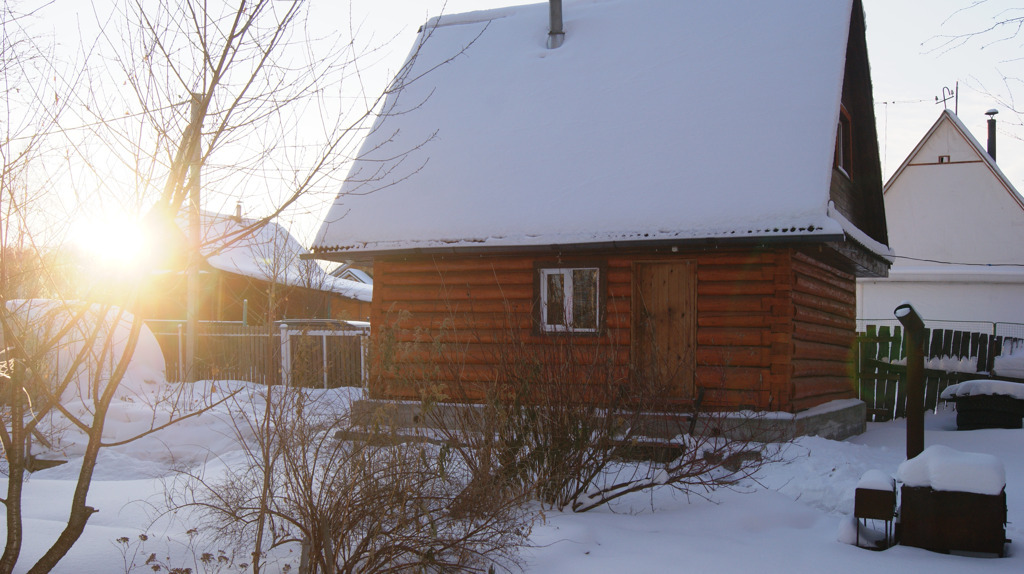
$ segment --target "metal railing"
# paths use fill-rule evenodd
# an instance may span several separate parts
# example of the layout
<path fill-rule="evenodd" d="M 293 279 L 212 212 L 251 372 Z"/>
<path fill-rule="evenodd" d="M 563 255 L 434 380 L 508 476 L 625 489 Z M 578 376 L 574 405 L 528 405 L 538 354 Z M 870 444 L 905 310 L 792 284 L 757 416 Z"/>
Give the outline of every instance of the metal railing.
<path fill-rule="evenodd" d="M 184 353 L 185 321 L 146 321 L 161 346 L 165 359 L 167 380 L 171 381 L 200 380 L 241 380 L 264 384 L 283 384 L 307 387 L 331 388 L 345 386 L 363 386 L 365 379 L 365 351 L 369 328 L 366 324 L 327 320 L 288 320 L 264 326 L 253 326 L 238 322 L 199 322 L 194 371 L 187 377 Z"/>

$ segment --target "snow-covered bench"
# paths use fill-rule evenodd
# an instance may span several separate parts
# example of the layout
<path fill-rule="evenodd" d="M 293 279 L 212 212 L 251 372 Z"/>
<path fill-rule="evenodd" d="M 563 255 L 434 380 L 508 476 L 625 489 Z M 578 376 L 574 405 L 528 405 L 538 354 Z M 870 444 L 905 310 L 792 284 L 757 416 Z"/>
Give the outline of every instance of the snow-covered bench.
<path fill-rule="evenodd" d="M 967 430 L 986 428 L 1021 428 L 1024 417 L 1024 383 L 985 379 L 981 379 L 962 382 L 948 386 L 940 395 L 941 400 L 956 401 L 958 429 Z"/>

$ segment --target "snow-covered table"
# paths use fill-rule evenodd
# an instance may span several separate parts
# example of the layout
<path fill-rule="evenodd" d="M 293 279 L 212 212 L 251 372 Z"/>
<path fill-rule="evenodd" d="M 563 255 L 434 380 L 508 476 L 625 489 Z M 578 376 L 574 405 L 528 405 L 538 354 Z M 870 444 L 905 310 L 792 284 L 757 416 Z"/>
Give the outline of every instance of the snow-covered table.
<path fill-rule="evenodd" d="M 981 379 L 962 382 L 948 386 L 940 395 L 941 400 L 956 401 L 957 415 L 957 425 L 959 430 L 969 430 L 985 428 L 1001 428 L 1014 429 L 1021 428 L 1024 417 L 1024 383 L 985 379 Z"/>

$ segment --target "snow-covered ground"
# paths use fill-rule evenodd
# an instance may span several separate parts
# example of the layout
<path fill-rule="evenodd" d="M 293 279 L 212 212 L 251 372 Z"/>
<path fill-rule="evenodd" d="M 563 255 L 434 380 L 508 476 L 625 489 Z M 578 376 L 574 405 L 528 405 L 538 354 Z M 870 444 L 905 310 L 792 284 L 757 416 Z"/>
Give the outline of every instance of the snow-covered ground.
<path fill-rule="evenodd" d="M 788 450 L 788 461 L 766 468 L 757 482 L 747 483 L 741 492 L 723 491 L 688 498 L 668 489 L 628 497 L 613 506 L 581 514 L 546 512 L 533 531 L 532 547 L 523 551 L 528 573 L 713 571 L 806 572 L 926 571 L 932 574 L 972 572 L 1021 572 L 1024 568 L 1021 522 L 1024 511 L 1024 430 L 955 431 L 955 412 L 945 411 L 926 417 L 926 445 L 946 445 L 957 450 L 993 454 L 1005 464 L 1009 513 L 1008 537 L 1019 542 L 1008 545 L 1005 559 L 943 555 L 905 546 L 877 553 L 839 541 L 850 534 L 854 489 L 863 474 L 873 468 L 894 476 L 905 454 L 905 422 L 869 423 L 866 434 L 841 442 L 806 436 L 796 441 Z M 137 565 L 151 552 L 175 566 L 192 566 L 192 551 L 214 551 L 218 548 L 189 548 L 186 524 L 150 523 L 153 507 L 161 501 L 163 482 L 172 465 L 201 465 L 219 455 L 218 461 L 205 463 L 211 473 L 224 461 L 239 460 L 232 455 L 232 433 L 222 413 L 213 412 L 184 422 L 179 427 L 102 453 L 88 501 L 100 511 L 92 517 L 84 536 L 58 567 L 57 572 L 125 572 L 119 537 L 130 537 L 129 556 L 138 551 Z M 26 486 L 26 545 L 21 563 L 23 572 L 61 530 L 66 513 L 62 504 L 73 490 L 78 461 L 73 457 L 68 464 L 33 474 Z M 112 416 L 109 435 L 116 436 L 141 416 L 126 405 Z M 144 544 L 137 540 L 141 531 L 150 535 Z"/>

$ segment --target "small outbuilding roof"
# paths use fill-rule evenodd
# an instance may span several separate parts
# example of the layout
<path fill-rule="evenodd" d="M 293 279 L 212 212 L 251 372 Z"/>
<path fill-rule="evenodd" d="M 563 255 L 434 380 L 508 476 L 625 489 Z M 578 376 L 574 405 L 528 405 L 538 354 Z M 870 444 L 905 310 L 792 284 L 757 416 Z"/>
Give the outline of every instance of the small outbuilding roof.
<path fill-rule="evenodd" d="M 564 45 L 548 50 L 548 4 L 540 4 L 440 17 L 427 22 L 397 84 L 409 82 L 392 93 L 314 243 L 315 252 L 369 252 L 416 249 L 566 245 L 667 240 L 792 237 L 841 239 L 850 223 L 829 213 L 829 191 L 853 0 L 812 0 L 681 2 L 677 0 L 566 0 L 564 7 Z"/>
<path fill-rule="evenodd" d="M 240 236 L 246 228 L 256 223 L 256 220 L 216 213 L 205 212 L 201 214 L 202 237 L 201 251 L 210 266 L 219 270 L 260 280 L 336 293 L 347 298 L 367 302 L 372 301 L 372 286 L 354 281 L 331 276 L 314 261 L 300 259 L 301 255 L 308 253 L 288 230 L 275 222 L 269 222 L 249 234 Z M 179 221 L 178 226 L 186 233 L 187 223 Z"/>

